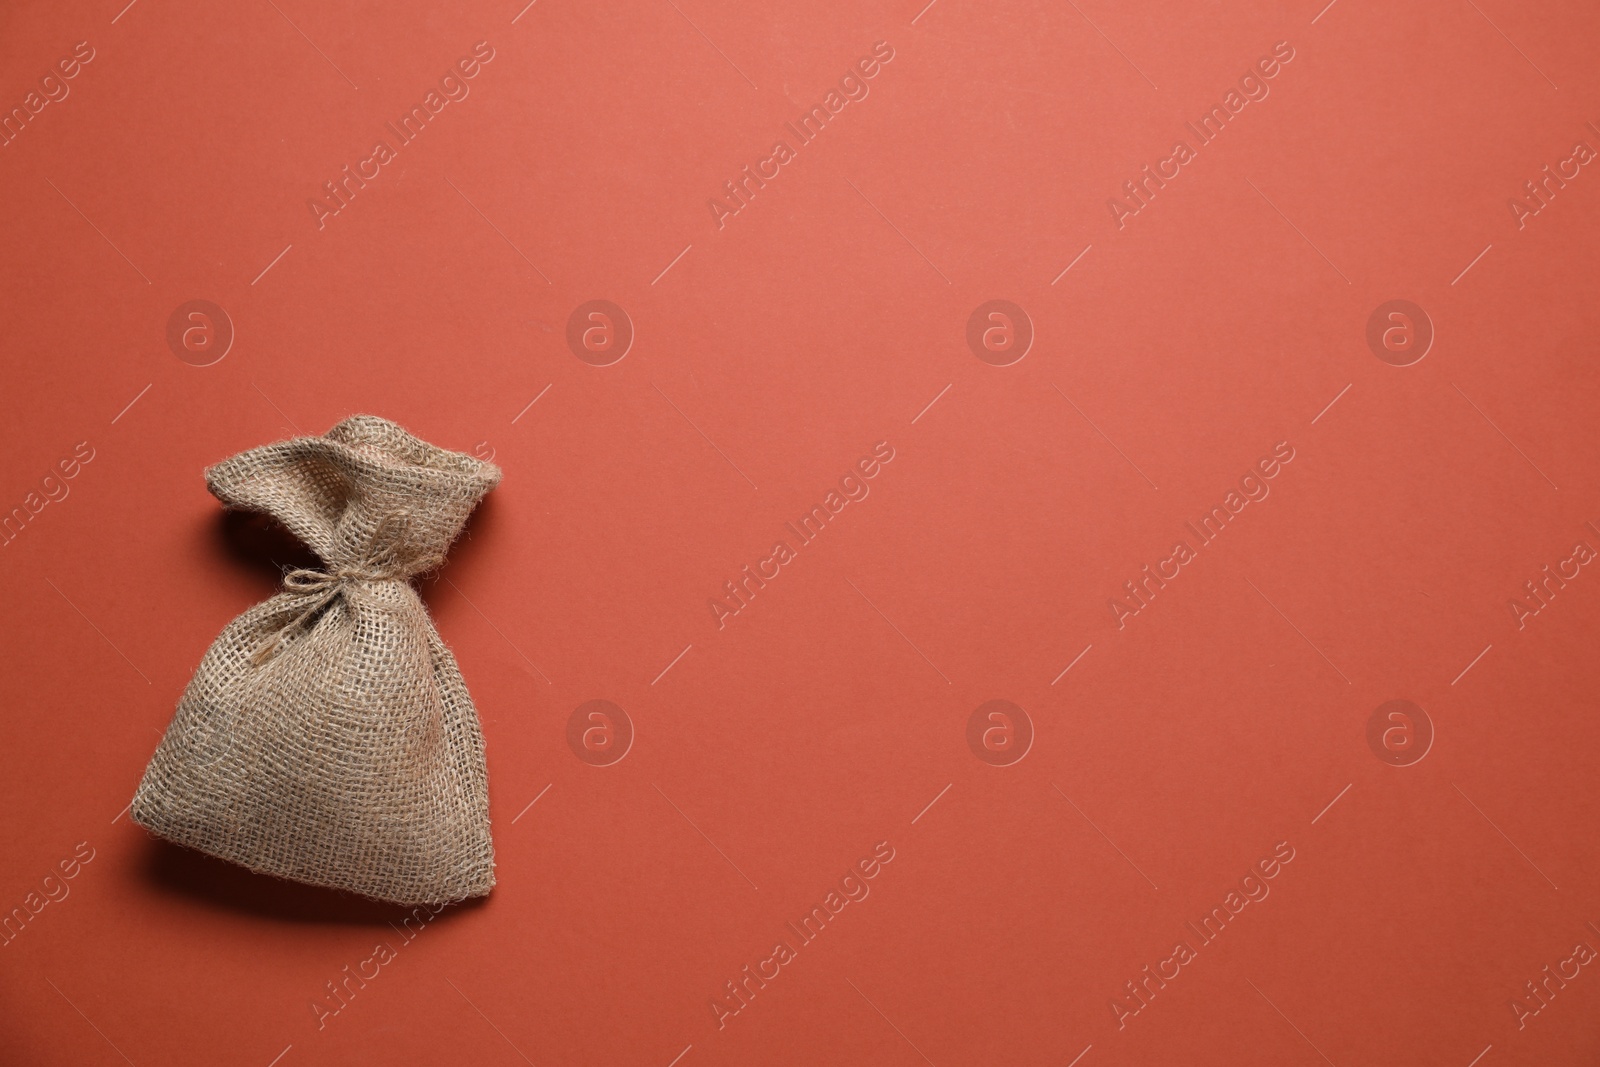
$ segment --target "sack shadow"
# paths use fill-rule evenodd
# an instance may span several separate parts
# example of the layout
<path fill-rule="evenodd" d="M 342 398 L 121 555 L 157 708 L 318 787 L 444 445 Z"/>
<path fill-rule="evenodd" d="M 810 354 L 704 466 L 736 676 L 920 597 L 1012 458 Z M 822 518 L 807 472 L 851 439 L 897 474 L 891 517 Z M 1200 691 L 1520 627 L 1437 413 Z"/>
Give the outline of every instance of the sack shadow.
<path fill-rule="evenodd" d="M 277 591 L 285 571 L 298 568 L 322 569 L 322 564 L 314 553 L 277 520 L 263 513 L 226 509 L 217 513 L 213 521 L 216 536 L 210 539 L 212 545 L 238 572 L 251 574 L 263 584 L 263 598 Z"/>
<path fill-rule="evenodd" d="M 343 891 L 299 883 L 256 872 L 221 859 L 149 835 L 138 863 L 144 879 L 161 891 L 219 911 L 280 922 L 337 924 L 356 926 L 398 925 L 413 914 L 414 907 L 374 900 Z M 464 900 L 428 918 L 429 923 L 485 905 L 487 896 Z"/>

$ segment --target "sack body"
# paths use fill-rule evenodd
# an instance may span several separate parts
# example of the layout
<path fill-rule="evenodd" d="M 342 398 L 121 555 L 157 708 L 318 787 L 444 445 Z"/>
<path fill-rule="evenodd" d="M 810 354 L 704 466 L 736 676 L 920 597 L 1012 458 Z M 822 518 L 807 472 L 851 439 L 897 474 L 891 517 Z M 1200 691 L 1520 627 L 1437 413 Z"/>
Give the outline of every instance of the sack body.
<path fill-rule="evenodd" d="M 293 439 L 243 453 L 206 470 L 208 489 L 228 506 L 273 515 L 317 554 L 326 569 L 292 571 L 282 592 L 242 613 L 223 630 L 200 663 L 144 775 L 130 810 L 134 820 L 161 837 L 268 874 L 402 904 L 437 903 L 484 895 L 494 884 L 484 745 L 476 711 L 452 654 L 440 638 L 409 578 L 437 567 L 476 503 L 499 482 L 500 469 L 473 457 L 436 448 L 380 417 L 354 415 L 322 436 Z"/>

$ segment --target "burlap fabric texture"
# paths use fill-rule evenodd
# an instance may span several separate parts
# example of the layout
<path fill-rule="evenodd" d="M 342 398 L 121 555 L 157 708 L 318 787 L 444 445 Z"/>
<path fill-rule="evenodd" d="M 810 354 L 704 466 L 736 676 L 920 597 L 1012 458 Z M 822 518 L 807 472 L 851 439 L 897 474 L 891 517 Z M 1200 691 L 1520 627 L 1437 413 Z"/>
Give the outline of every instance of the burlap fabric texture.
<path fill-rule="evenodd" d="M 488 893 L 494 882 L 484 747 L 476 712 L 452 654 L 441 640 L 409 578 L 438 567 L 471 511 L 500 478 L 499 468 L 470 456 L 437 448 L 382 418 L 357 414 L 318 437 L 301 437 L 247 451 L 206 470 L 207 487 L 228 507 L 269 513 L 314 551 L 326 569 L 290 571 L 282 592 L 236 617 L 212 644 L 180 700 L 173 720 L 149 764 L 132 804 L 132 818 L 163 838 L 271 875 L 408 905 L 451 901 Z"/>

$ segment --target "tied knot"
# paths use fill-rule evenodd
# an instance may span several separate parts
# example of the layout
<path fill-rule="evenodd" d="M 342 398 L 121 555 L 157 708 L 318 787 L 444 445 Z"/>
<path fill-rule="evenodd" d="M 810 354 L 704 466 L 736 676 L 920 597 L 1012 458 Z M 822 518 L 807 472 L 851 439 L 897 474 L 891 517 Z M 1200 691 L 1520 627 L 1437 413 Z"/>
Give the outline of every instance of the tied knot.
<path fill-rule="evenodd" d="M 262 643 L 249 660 L 253 666 L 261 666 L 275 655 L 287 637 L 297 632 L 352 582 L 401 581 L 407 576 L 400 568 L 399 546 L 402 541 L 405 515 L 401 514 L 382 520 L 367 542 L 366 558 L 362 563 L 337 565 L 326 571 L 303 568 L 289 570 L 282 579 L 285 594 L 309 598 L 303 609 Z"/>
<path fill-rule="evenodd" d="M 341 566 L 328 571 L 301 568 L 292 570 L 284 574 L 283 585 L 286 593 L 314 595 L 337 590 L 346 582 L 362 581 L 398 580 L 404 576 L 397 572 L 379 567 Z"/>

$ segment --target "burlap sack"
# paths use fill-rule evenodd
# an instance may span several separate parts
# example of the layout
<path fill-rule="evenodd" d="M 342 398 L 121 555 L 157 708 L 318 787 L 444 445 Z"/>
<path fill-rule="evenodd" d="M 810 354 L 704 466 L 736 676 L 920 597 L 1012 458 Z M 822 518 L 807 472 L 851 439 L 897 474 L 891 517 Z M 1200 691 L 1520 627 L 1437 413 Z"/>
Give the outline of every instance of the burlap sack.
<path fill-rule="evenodd" d="M 473 705 L 450 650 L 443 644 L 408 578 L 436 567 L 477 502 L 501 479 L 496 466 L 424 443 L 389 421 L 359 414 L 336 425 L 325 436 L 297 438 L 248 451 L 206 470 L 207 486 L 227 507 L 270 513 L 317 553 L 327 571 L 295 570 L 285 576 L 284 591 L 243 613 L 227 626 L 205 655 L 143 777 L 132 805 L 132 818 L 164 838 L 269 874 L 409 905 L 485 895 L 494 883 L 483 738 Z"/>

